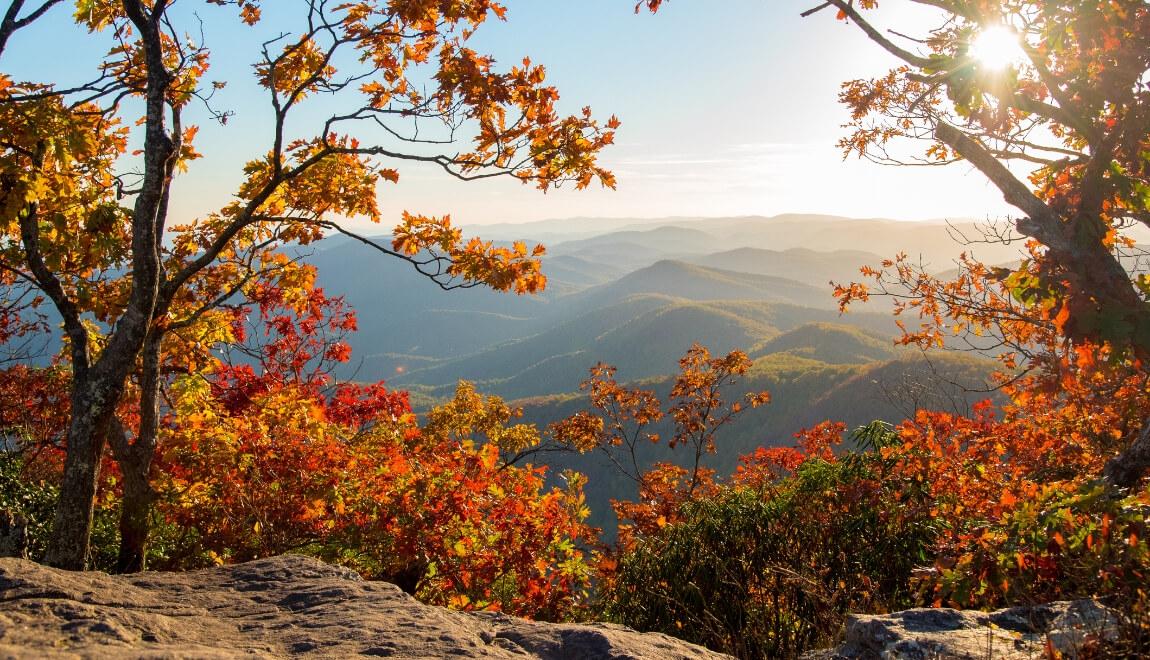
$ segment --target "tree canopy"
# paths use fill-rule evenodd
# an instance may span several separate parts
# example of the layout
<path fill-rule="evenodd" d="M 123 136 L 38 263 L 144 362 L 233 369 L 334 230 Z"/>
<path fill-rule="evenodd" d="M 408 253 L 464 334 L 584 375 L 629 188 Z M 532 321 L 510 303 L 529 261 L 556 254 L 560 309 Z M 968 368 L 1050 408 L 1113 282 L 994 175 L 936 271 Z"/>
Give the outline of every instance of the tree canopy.
<path fill-rule="evenodd" d="M 76 569 L 84 563 L 101 451 L 110 442 L 132 493 L 125 507 L 124 537 L 137 539 L 122 558 L 124 568 L 139 568 L 159 414 L 161 382 L 205 359 L 213 344 L 233 338 L 229 317 L 236 305 L 270 282 L 296 307 L 305 310 L 315 274 L 277 248 L 316 241 L 351 217 L 380 222 L 379 185 L 398 183 L 404 163 L 427 162 L 464 181 L 507 175 L 538 187 L 614 185 L 612 174 L 597 165 L 596 154 L 612 141 L 616 120 L 597 121 L 588 108 L 569 116 L 558 111 L 558 91 L 546 83 L 544 68 L 527 59 L 504 70 L 468 44 L 488 20 L 504 20 L 507 9 L 493 0 L 299 3 L 295 31 L 270 35 L 253 65 L 268 116 L 266 146 L 245 164 L 233 200 L 218 209 L 203 209 L 191 223 L 169 227 L 171 194 L 184 170 L 215 155 L 196 151 L 197 121 L 227 121 L 228 111 L 212 106 L 212 92 L 229 82 L 212 79 L 211 42 L 214 23 L 238 21 L 260 35 L 261 7 L 256 0 L 209 0 L 197 25 L 167 1 L 77 0 L 73 20 L 112 46 L 102 58 L 74 65 L 80 80 L 22 80 L 0 73 L 0 224 L 0 275 L 5 286 L 5 333 L 25 332 L 7 319 L 24 306 L 49 303 L 62 320 L 71 381 L 64 481 L 48 561 Z M 428 217 L 411 211 L 384 244 L 353 235 L 388 256 L 403 259 L 445 288 L 484 285 L 500 291 L 535 292 L 546 286 L 537 259 L 543 248 L 465 239 L 448 217 Z M 66 2 L 48 0 L 34 7 L 12 0 L 0 29 L 0 58 L 12 58 L 10 35 L 67 9 Z M 127 399 L 135 402 L 138 423 L 123 425 L 116 411 Z M 310 126 L 302 109 L 319 98 L 327 117 Z"/>
<path fill-rule="evenodd" d="M 1014 272 L 967 263 L 967 284 L 988 277 L 1003 284 L 1003 295 L 988 318 L 1013 318 L 1055 332 L 1072 355 L 1091 360 L 1098 348 L 1112 360 L 1129 359 L 1139 371 L 1150 354 L 1150 289 L 1136 259 L 1141 253 L 1129 231 L 1150 225 L 1150 8 L 1143 2 L 919 2 L 939 10 L 939 24 L 927 34 L 915 35 L 880 31 L 864 13 L 876 3 L 830 0 L 816 9 L 835 8 L 839 18 L 857 25 L 875 43 L 902 62 L 883 77 L 845 82 L 840 98 L 851 109 L 850 133 L 839 142 L 844 152 L 886 163 L 912 162 L 941 165 L 964 160 L 989 179 L 1021 214 L 1013 221 L 1013 230 L 1030 241 L 1029 255 Z M 1130 486 L 1150 464 L 1149 421 L 1105 471 L 1112 482 Z M 906 138 L 926 141 L 920 156 L 896 156 L 896 142 Z M 865 288 L 845 293 L 845 299 L 867 295 Z M 1021 344 L 1034 340 L 1012 333 Z"/>
<path fill-rule="evenodd" d="M 1150 355 L 1150 278 L 1136 266 L 1140 252 L 1129 230 L 1150 227 L 1150 7 L 1143 0 L 1034 2 L 905 0 L 933 11 L 934 23 L 920 33 L 910 35 L 901 24 L 886 29 L 872 21 L 877 0 L 826 0 L 802 12 L 804 18 L 829 10 L 895 58 L 897 66 L 882 76 L 844 82 L 839 98 L 852 113 L 839 145 L 844 153 L 891 165 L 945 165 L 961 161 L 970 164 L 995 185 L 1020 215 L 1012 220 L 1013 230 L 1029 241 L 1029 256 L 1015 269 L 992 269 L 967 259 L 963 268 L 976 271 L 944 291 L 922 273 L 914 273 L 905 257 L 884 264 L 895 272 L 866 271 L 882 284 L 885 278 L 910 288 L 909 303 L 927 319 L 925 335 L 911 331 L 909 341 L 938 340 L 946 317 L 962 329 L 974 320 L 979 329 L 1013 320 L 1012 333 L 1028 323 L 1053 332 L 1080 356 L 1092 356 L 1098 347 L 1112 359 L 1131 359 L 1138 369 Z M 1106 471 L 1111 482 L 1130 486 L 1150 464 L 1150 422 Z M 854 283 L 837 291 L 844 306 L 869 295 L 867 283 Z M 989 307 L 975 304 L 986 297 L 986 280 L 1002 283 L 1004 292 Z M 663 0 L 645 0 L 634 7 L 658 12 Z M 992 232 L 975 240 L 1010 240 L 1009 232 Z M 904 142 L 920 141 L 918 152 Z M 1011 334 L 1021 344 L 1030 340 Z"/>
<path fill-rule="evenodd" d="M 1072 340 L 1088 339 L 1128 346 L 1143 357 L 1150 346 L 1145 278 L 1130 278 L 1119 257 L 1133 246 L 1123 232 L 1135 226 L 1150 226 L 1150 85 L 1150 11 L 1144 2 L 1083 3 L 921 2 L 940 10 L 939 24 L 927 34 L 903 36 L 873 27 L 864 12 L 876 3 L 832 0 L 825 5 L 839 10 L 839 18 L 855 24 L 902 64 L 883 77 L 846 82 L 840 98 L 851 110 L 850 134 L 839 143 L 845 152 L 883 162 L 970 163 L 993 183 L 1022 215 L 1013 223 L 1016 232 L 1041 244 L 1043 250 L 1019 269 L 1014 285 Z M 894 146 L 902 137 L 927 141 L 921 156 L 899 155 Z"/>

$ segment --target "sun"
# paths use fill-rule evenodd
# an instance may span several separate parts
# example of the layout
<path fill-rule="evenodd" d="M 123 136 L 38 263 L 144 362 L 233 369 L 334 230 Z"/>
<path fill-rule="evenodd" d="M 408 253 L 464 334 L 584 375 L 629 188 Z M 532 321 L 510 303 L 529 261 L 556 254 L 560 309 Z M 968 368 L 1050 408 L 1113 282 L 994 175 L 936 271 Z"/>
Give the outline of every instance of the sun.
<path fill-rule="evenodd" d="M 1018 34 L 1008 27 L 997 25 L 983 29 L 972 39 L 969 49 L 969 56 L 980 63 L 983 67 L 993 70 L 1003 70 L 1021 62 L 1024 56 Z"/>

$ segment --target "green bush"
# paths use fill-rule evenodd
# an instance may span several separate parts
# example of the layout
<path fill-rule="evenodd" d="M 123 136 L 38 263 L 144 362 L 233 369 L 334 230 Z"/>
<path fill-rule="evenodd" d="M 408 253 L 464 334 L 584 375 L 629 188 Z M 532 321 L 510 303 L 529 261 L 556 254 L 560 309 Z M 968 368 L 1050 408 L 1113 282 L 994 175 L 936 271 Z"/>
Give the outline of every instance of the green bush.
<path fill-rule="evenodd" d="M 26 475 L 24 455 L 20 452 L 6 449 L 0 452 L 0 510 L 22 518 L 26 524 L 28 553 L 32 558 L 42 557 L 45 550 L 55 509 L 57 494 L 55 486 Z"/>
<path fill-rule="evenodd" d="M 35 561 L 42 561 L 48 544 L 58 496 L 58 486 L 34 470 L 29 469 L 32 457 L 28 451 L 7 448 L 0 451 L 0 509 L 23 518 L 26 524 L 28 556 Z M 110 571 L 115 566 L 118 546 L 118 509 L 115 502 L 100 497 L 96 506 L 90 551 L 90 567 L 97 570 Z"/>
<path fill-rule="evenodd" d="M 925 496 L 907 494 L 923 490 L 892 482 L 879 452 L 880 436 L 858 453 L 836 462 L 814 459 L 800 465 L 794 475 L 765 486 L 724 486 L 717 496 L 685 505 L 682 522 L 666 525 L 658 533 L 642 536 L 620 554 L 615 572 L 604 582 L 602 606 L 606 616 L 638 629 L 659 631 L 743 658 L 794 657 L 804 651 L 832 642 L 847 611 L 884 611 L 914 604 L 909 584 L 913 569 L 932 560 L 928 553 L 940 525 L 931 516 Z"/>

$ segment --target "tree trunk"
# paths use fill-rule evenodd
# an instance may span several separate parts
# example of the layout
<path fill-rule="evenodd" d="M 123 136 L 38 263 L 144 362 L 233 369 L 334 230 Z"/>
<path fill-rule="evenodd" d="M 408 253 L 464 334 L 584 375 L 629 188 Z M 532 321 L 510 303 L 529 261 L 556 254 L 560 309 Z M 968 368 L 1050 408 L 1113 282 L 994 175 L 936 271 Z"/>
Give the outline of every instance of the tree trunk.
<path fill-rule="evenodd" d="M 145 342 L 142 352 L 143 365 L 140 381 L 139 425 L 134 442 L 129 442 L 128 434 L 118 421 L 114 419 L 110 439 L 114 456 L 118 463 L 124 480 L 120 522 L 120 546 L 116 569 L 120 573 L 145 571 L 148 536 L 150 532 L 151 508 L 156 495 L 150 485 L 150 475 L 158 439 L 159 413 L 159 377 L 160 347 L 163 333 L 154 328 Z"/>
<path fill-rule="evenodd" d="M 63 319 L 72 346 L 73 390 L 65 467 L 57 510 L 45 563 L 74 571 L 86 568 L 100 460 L 126 381 L 148 336 L 156 308 L 162 277 L 161 245 L 166 219 L 169 187 L 180 146 L 179 108 L 168 104 L 167 91 L 173 79 L 165 65 L 162 29 L 167 4 L 132 0 L 122 0 L 124 11 L 138 32 L 144 55 L 143 70 L 146 74 L 144 159 L 143 179 L 136 194 L 131 223 L 131 287 L 123 314 L 116 320 L 96 364 L 89 364 L 89 337 L 81 321 L 81 311 L 44 259 L 39 246 L 38 206 L 32 202 L 20 217 L 21 238 L 29 268 L 41 290 L 52 300 Z M 46 138 L 39 146 L 33 162 L 37 169 L 42 168 L 48 144 Z M 165 115 L 169 109 L 174 121 L 173 135 L 168 134 Z"/>
<path fill-rule="evenodd" d="M 119 520 L 120 545 L 116 568 L 117 573 L 130 573 L 143 571 L 146 567 L 147 544 L 150 531 L 150 522 L 151 506 L 154 499 L 154 492 L 149 483 L 147 467 L 132 466 L 129 470 L 127 465 L 121 464 L 123 471 L 123 495 L 120 522 Z"/>
<path fill-rule="evenodd" d="M 72 405 L 73 414 L 68 435 L 64 472 L 50 541 L 45 556 L 45 564 L 69 570 L 85 570 L 87 563 L 100 463 L 107 435 L 107 426 L 117 398 L 110 396 L 110 387 L 99 388 L 86 383 L 75 383 Z M 93 391 L 99 392 L 105 396 L 90 396 Z"/>
<path fill-rule="evenodd" d="M 1106 483 L 1116 488 L 1129 489 L 1135 488 L 1150 467 L 1150 420 L 1147 420 L 1130 446 L 1118 455 L 1109 460 L 1103 469 L 1103 477 Z"/>

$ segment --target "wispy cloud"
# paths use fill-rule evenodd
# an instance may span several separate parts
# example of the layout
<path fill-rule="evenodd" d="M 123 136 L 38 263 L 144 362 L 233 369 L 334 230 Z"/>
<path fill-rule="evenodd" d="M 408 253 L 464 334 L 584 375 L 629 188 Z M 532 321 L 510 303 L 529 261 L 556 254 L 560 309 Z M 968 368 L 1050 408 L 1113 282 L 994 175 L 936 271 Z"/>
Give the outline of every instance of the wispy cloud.
<path fill-rule="evenodd" d="M 825 149 L 826 144 L 816 143 L 758 142 L 750 142 L 731 145 L 727 147 L 727 151 L 740 154 L 779 154 L 814 153 Z"/>
<path fill-rule="evenodd" d="M 686 152 L 632 154 L 618 161 L 617 173 L 621 179 L 637 183 L 645 181 L 662 188 L 669 186 L 680 186 L 685 190 L 714 193 L 737 190 L 769 189 L 777 185 L 782 177 L 809 176 L 808 172 L 818 167 L 819 157 L 827 155 L 825 145 L 809 143 L 765 142 L 718 144 L 705 150 Z"/>
<path fill-rule="evenodd" d="M 618 161 L 620 165 L 628 167 L 637 167 L 652 166 L 656 167 L 667 166 L 702 165 L 715 164 L 721 164 L 733 162 L 732 158 L 694 158 L 679 156 L 673 156 L 659 157 L 654 157 L 626 159 Z"/>

